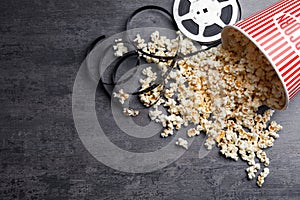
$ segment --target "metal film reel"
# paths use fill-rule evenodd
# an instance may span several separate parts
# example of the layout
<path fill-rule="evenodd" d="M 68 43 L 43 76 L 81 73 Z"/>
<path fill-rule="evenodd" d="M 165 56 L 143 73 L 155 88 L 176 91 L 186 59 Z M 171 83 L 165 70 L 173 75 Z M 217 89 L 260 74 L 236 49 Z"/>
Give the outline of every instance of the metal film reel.
<path fill-rule="evenodd" d="M 181 32 L 191 39 L 199 42 L 202 44 L 208 45 L 220 42 L 222 29 L 227 25 L 232 25 L 240 19 L 241 15 L 241 11 L 240 6 L 237 0 L 175 0 L 173 7 L 173 15 L 178 27 Z"/>

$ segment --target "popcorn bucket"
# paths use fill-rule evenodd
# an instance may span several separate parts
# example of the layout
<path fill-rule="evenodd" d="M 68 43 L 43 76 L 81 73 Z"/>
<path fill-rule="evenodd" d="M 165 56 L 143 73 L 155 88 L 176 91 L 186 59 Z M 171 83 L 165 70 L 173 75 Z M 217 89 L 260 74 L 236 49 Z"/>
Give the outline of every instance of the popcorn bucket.
<path fill-rule="evenodd" d="M 263 54 L 267 60 L 275 70 L 282 84 L 285 96 L 285 100 L 284 105 L 280 108 L 274 108 L 281 110 L 286 108 L 289 102 L 300 90 L 300 0 L 282 0 L 276 4 L 265 9 L 243 20 L 242 20 L 231 26 L 226 26 L 222 32 L 222 43 L 224 48 L 228 50 L 232 37 L 229 32 L 233 30 L 240 33 L 245 39 L 249 39 Z"/>

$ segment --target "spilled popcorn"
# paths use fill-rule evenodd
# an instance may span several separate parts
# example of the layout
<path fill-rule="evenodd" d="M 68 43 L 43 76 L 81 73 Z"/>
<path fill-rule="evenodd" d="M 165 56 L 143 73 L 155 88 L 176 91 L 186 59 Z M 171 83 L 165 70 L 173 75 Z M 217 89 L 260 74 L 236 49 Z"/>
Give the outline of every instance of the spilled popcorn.
<path fill-rule="evenodd" d="M 124 115 L 134 117 L 138 116 L 140 112 L 137 110 L 135 110 L 131 108 L 123 108 L 123 113 Z"/>
<path fill-rule="evenodd" d="M 222 154 L 226 157 L 236 161 L 241 159 L 247 162 L 249 166 L 246 170 L 249 179 L 254 179 L 261 168 L 260 163 L 266 166 L 257 178 L 257 184 L 260 188 L 269 172 L 268 168 L 270 161 L 264 149 L 273 147 L 275 139 L 279 138 L 278 132 L 283 128 L 274 121 L 269 122 L 275 110 L 269 109 L 260 115 L 258 111 L 260 106 L 267 105 L 273 108 L 282 108 L 286 102 L 283 87 L 273 68 L 255 46 L 248 40 L 238 40 L 239 36 L 237 32 L 231 33 L 236 39 L 235 43 L 231 43 L 229 50 L 223 49 L 222 45 L 183 59 L 178 61 L 175 66 L 165 79 L 165 84 L 145 93 L 139 95 L 140 101 L 147 107 L 152 106 L 149 111 L 149 116 L 151 120 L 161 124 L 164 128 L 160 135 L 163 137 L 171 136 L 183 127 L 194 126 L 187 131 L 187 137 L 194 137 L 204 132 L 207 137 L 205 143 L 206 149 L 211 149 L 215 146 L 219 147 Z M 148 53 L 160 56 L 173 56 L 179 48 L 180 52 L 186 55 L 197 50 L 192 41 L 186 38 L 179 32 L 178 38 L 170 40 L 156 31 L 151 36 L 151 42 L 146 43 L 138 34 L 135 40 L 137 47 Z M 157 78 L 157 74 L 152 72 L 152 68 L 148 67 L 142 71 L 143 78 L 139 81 L 142 90 L 149 87 Z M 156 58 L 146 56 L 146 60 L 150 63 L 157 63 L 162 73 L 167 73 L 171 61 L 161 61 Z M 122 103 L 129 98 L 124 91 L 120 89 L 119 93 L 113 94 Z M 188 145 L 186 140 L 179 138 L 176 144 L 187 149 Z M 161 111 L 162 106 L 167 110 L 167 114 Z M 237 43 L 239 47 L 233 45 Z"/>
<path fill-rule="evenodd" d="M 256 164 L 251 166 L 246 169 L 246 170 L 248 174 L 248 178 L 251 179 L 255 178 L 256 176 L 255 172 L 256 174 L 258 171 L 259 169 L 260 171 L 260 164 L 258 163 Z"/>
<path fill-rule="evenodd" d="M 115 54 L 113 54 L 117 57 L 120 57 L 124 55 L 124 54 L 128 52 L 128 49 L 122 41 L 122 39 L 116 39 L 115 42 L 116 43 L 113 47 L 113 48 L 115 52 Z"/>
<path fill-rule="evenodd" d="M 188 141 L 184 139 L 180 138 L 178 138 L 178 142 L 177 140 L 175 144 L 184 148 L 184 149 L 188 149 Z"/>
<path fill-rule="evenodd" d="M 125 99 L 126 101 L 129 97 L 129 94 L 123 91 L 125 90 L 121 89 L 120 89 L 118 93 L 114 92 L 113 93 L 113 97 L 118 99 L 121 104 L 124 104 L 125 103 Z"/>
<path fill-rule="evenodd" d="M 264 170 L 260 173 L 258 177 L 257 184 L 259 187 L 262 187 L 263 182 L 264 184 L 264 179 L 268 176 L 269 172 L 269 169 L 268 168 L 264 168 Z"/>

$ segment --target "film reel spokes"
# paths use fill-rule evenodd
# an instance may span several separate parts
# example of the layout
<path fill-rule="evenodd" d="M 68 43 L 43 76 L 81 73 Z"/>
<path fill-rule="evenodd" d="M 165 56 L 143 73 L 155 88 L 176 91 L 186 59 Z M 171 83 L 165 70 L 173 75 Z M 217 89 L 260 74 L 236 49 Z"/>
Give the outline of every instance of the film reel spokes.
<path fill-rule="evenodd" d="M 221 38 L 221 32 L 223 28 L 227 25 L 233 24 L 240 19 L 240 7 L 237 0 L 228 0 L 224 1 L 218 0 L 175 0 L 173 8 L 173 15 L 178 27 L 185 35 L 191 39 L 199 42 L 205 44 L 219 43 Z"/>

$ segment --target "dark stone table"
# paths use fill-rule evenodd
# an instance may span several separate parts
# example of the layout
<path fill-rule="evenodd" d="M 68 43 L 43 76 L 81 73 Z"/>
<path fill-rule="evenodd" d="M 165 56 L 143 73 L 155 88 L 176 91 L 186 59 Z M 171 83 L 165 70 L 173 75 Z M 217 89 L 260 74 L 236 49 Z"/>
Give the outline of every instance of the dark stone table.
<path fill-rule="evenodd" d="M 81 141 L 76 130 L 72 113 L 72 94 L 74 82 L 88 44 L 100 35 L 104 34 L 108 36 L 123 31 L 126 19 L 133 11 L 142 6 L 152 4 L 171 10 L 173 1 L 169 0 L 162 2 L 158 0 L 145 1 L 95 0 L 62 1 L 54 0 L 27 0 L 21 1 L 1 0 L 0 7 L 0 111 L 0 200 L 21 199 L 43 199 L 47 200 L 74 199 L 193 199 L 299 199 L 300 193 L 300 94 L 291 102 L 287 110 L 275 113 L 273 119 L 278 121 L 284 128 L 280 133 L 280 137 L 267 152 L 271 160 L 270 173 L 262 189 L 258 188 L 255 182 L 247 179 L 245 171 L 247 164 L 241 161 L 236 162 L 225 158 L 218 153 L 218 148 L 214 149 L 201 159 L 198 158 L 199 144 L 204 141 L 204 136 L 197 137 L 189 150 L 177 160 L 164 168 L 149 173 L 129 173 L 118 171 L 104 165 L 89 153 Z M 100 89 L 97 109 L 101 123 L 113 142 L 121 147 L 137 151 L 137 147 L 148 144 L 147 139 L 142 139 L 138 146 L 132 145 L 115 125 L 106 113 L 109 109 L 109 99 Z M 276 0 L 256 1 L 241 0 L 242 17 L 246 17 L 277 1 Z M 150 146 L 162 146 L 164 141 L 158 137 L 149 141 Z"/>

